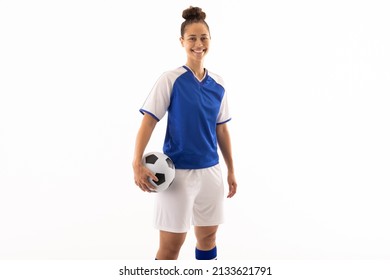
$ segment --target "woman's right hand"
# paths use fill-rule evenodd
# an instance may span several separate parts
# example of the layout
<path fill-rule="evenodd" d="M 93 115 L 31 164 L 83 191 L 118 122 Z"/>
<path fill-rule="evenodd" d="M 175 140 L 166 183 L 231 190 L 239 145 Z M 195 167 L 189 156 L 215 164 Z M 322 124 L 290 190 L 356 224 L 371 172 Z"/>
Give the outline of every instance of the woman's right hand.
<path fill-rule="evenodd" d="M 152 171 L 151 171 L 141 163 L 133 163 L 134 179 L 135 184 L 143 191 L 146 192 L 155 192 L 156 187 L 149 181 L 149 177 L 150 178 L 155 181 L 158 181 L 158 179 Z"/>

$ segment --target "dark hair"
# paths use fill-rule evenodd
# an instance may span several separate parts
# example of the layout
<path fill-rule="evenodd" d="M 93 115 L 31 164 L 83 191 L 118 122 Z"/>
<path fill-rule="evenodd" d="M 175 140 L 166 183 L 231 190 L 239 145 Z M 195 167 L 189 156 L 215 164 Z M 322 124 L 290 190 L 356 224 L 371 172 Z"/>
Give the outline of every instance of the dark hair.
<path fill-rule="evenodd" d="M 209 32 L 210 32 L 209 27 L 205 20 L 206 16 L 206 15 L 205 11 L 204 13 L 201 8 L 197 7 L 190 6 L 190 7 L 184 10 L 182 14 L 182 16 L 185 20 L 181 25 L 181 36 L 183 37 L 184 35 L 186 26 L 193 23 L 197 23 L 200 22 L 205 24 Z"/>

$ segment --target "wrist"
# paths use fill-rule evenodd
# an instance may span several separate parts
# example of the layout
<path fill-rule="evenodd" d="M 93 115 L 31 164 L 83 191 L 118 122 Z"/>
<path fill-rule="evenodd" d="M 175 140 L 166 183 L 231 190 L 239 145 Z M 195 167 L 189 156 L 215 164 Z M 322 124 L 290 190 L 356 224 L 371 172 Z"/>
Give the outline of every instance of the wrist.
<path fill-rule="evenodd" d="M 134 159 L 132 163 L 133 168 L 136 168 L 142 166 L 142 160 L 141 159 L 137 160 L 139 159 Z"/>
<path fill-rule="evenodd" d="M 234 168 L 228 168 L 227 171 L 229 174 L 234 174 Z"/>

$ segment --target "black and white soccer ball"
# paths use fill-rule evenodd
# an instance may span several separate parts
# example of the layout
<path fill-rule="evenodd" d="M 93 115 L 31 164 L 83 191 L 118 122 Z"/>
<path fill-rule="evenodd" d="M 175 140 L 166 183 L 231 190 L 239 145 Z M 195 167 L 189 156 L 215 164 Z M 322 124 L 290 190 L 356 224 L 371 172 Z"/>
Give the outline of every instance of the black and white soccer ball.
<path fill-rule="evenodd" d="M 149 180 L 156 188 L 155 192 L 161 192 L 165 190 L 170 186 L 174 179 L 175 175 L 175 167 L 173 161 L 168 156 L 163 153 L 157 152 L 151 152 L 144 154 L 142 161 L 145 166 L 154 173 L 158 180 L 159 181 L 153 181 L 150 177 Z"/>

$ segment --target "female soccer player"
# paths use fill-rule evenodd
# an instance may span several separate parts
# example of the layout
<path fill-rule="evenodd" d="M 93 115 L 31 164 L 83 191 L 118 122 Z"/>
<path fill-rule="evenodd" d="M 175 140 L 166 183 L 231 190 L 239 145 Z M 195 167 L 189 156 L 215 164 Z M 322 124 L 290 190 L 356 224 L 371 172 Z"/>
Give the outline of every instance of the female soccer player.
<path fill-rule="evenodd" d="M 216 235 L 219 226 L 223 221 L 224 186 L 219 163 L 218 146 L 222 154 L 228 171 L 227 181 L 229 188 L 228 198 L 235 196 L 237 185 L 234 172 L 231 144 L 227 123 L 230 119 L 224 83 L 221 77 L 204 68 L 204 61 L 210 46 L 210 33 L 208 25 L 205 20 L 206 14 L 198 7 L 190 7 L 183 11 L 182 17 L 186 20 L 182 23 L 180 41 L 187 54 L 186 64 L 176 69 L 163 73 L 152 89 L 140 111 L 144 116 L 136 138 L 133 166 L 135 183 L 142 191 L 150 192 L 155 188 L 148 182 L 148 177 L 157 180 L 153 173 L 142 165 L 142 157 L 157 122 L 168 112 L 167 128 L 163 148 L 163 152 L 173 160 L 176 170 L 175 178 L 171 186 L 165 191 L 156 193 L 155 227 L 160 230 L 160 244 L 155 258 L 161 260 L 174 260 L 178 258 L 180 251 L 192 221 L 197 241 L 195 252 L 196 259 L 208 260 L 217 258 Z"/>

